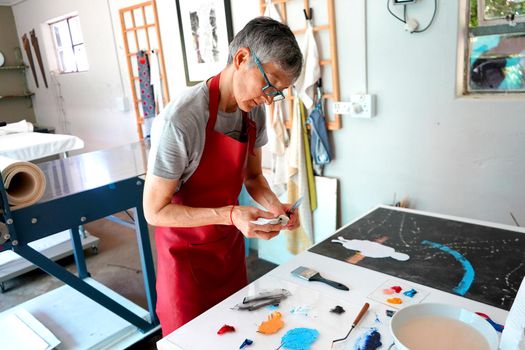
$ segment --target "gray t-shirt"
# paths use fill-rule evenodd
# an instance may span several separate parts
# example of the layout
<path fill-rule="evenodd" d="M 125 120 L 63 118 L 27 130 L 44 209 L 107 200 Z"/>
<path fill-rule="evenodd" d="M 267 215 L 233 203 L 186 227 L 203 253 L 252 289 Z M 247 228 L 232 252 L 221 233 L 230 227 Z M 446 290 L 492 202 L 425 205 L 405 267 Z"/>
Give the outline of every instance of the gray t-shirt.
<path fill-rule="evenodd" d="M 154 120 L 151 133 L 152 146 L 150 152 L 148 168 L 152 170 L 154 175 L 168 179 L 177 179 L 184 183 L 195 171 L 200 161 L 204 147 L 206 132 L 206 127 L 209 117 L 209 89 L 204 81 L 192 87 L 185 89 L 174 101 L 170 102 L 162 112 Z M 242 127 L 242 113 L 239 108 L 236 112 L 228 113 L 219 110 L 215 126 L 215 130 L 238 140 Z M 257 126 L 255 148 L 262 147 L 267 141 L 264 106 L 257 106 L 249 112 L 249 118 L 255 121 Z"/>

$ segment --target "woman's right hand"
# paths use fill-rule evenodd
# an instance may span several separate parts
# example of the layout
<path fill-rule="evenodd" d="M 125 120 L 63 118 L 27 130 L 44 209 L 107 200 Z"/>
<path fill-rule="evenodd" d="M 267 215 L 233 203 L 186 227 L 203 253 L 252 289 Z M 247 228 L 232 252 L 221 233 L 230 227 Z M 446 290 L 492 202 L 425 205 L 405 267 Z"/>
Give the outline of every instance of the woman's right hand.
<path fill-rule="evenodd" d="M 235 206 L 231 212 L 231 221 L 246 238 L 258 238 L 268 240 L 278 235 L 280 231 L 285 228 L 280 224 L 273 224 L 259 225 L 251 223 L 251 221 L 256 221 L 258 218 L 275 219 L 275 214 L 250 206 Z"/>

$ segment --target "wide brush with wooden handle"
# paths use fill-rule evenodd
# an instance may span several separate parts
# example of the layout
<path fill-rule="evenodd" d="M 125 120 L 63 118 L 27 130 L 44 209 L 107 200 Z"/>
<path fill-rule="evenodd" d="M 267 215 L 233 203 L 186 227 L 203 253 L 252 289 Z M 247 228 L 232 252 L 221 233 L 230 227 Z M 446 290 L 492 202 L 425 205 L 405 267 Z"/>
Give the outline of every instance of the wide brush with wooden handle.
<path fill-rule="evenodd" d="M 315 281 L 324 283 L 338 289 L 347 291 L 350 289 L 343 284 L 335 281 L 329 280 L 321 276 L 319 272 L 309 268 L 301 266 L 290 273 L 300 278 L 304 279 L 308 281 Z"/>

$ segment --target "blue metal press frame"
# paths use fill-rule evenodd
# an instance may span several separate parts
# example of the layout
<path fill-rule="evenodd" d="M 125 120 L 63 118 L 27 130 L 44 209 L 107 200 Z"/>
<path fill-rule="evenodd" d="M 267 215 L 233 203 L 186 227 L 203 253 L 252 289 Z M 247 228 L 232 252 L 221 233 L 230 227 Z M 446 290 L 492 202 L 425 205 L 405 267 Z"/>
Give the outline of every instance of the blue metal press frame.
<path fill-rule="evenodd" d="M 53 276 L 132 324 L 145 333 L 158 326 L 159 322 L 155 312 L 156 299 L 154 266 L 147 224 L 144 217 L 142 206 L 142 198 L 144 181 L 138 176 L 67 196 L 54 199 L 11 211 L 8 204 L 7 197 L 2 177 L 0 175 L 0 221 L 6 224 L 9 233 L 0 240 L 5 242 L 0 245 L 0 251 L 12 250 L 47 273 Z M 88 222 L 103 218 L 133 207 L 136 234 L 141 261 L 146 295 L 151 322 L 145 320 L 92 286 L 82 279 L 90 276 L 87 268 L 78 230 L 80 226 Z M 75 275 L 27 245 L 33 241 L 70 228 L 75 261 L 77 266 L 78 276 Z"/>

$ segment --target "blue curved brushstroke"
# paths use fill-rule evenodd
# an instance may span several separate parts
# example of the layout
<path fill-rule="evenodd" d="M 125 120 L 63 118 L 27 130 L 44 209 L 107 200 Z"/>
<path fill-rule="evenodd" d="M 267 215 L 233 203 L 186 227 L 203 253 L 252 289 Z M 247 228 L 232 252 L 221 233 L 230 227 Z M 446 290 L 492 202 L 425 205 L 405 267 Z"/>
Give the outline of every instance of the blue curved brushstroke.
<path fill-rule="evenodd" d="M 475 275 L 474 269 L 469 261 L 460 253 L 442 244 L 426 240 L 423 240 L 421 243 L 441 250 L 452 255 L 455 259 L 461 263 L 465 271 L 464 275 L 462 279 L 458 285 L 453 289 L 455 293 L 463 296 L 469 289 L 473 282 Z"/>

